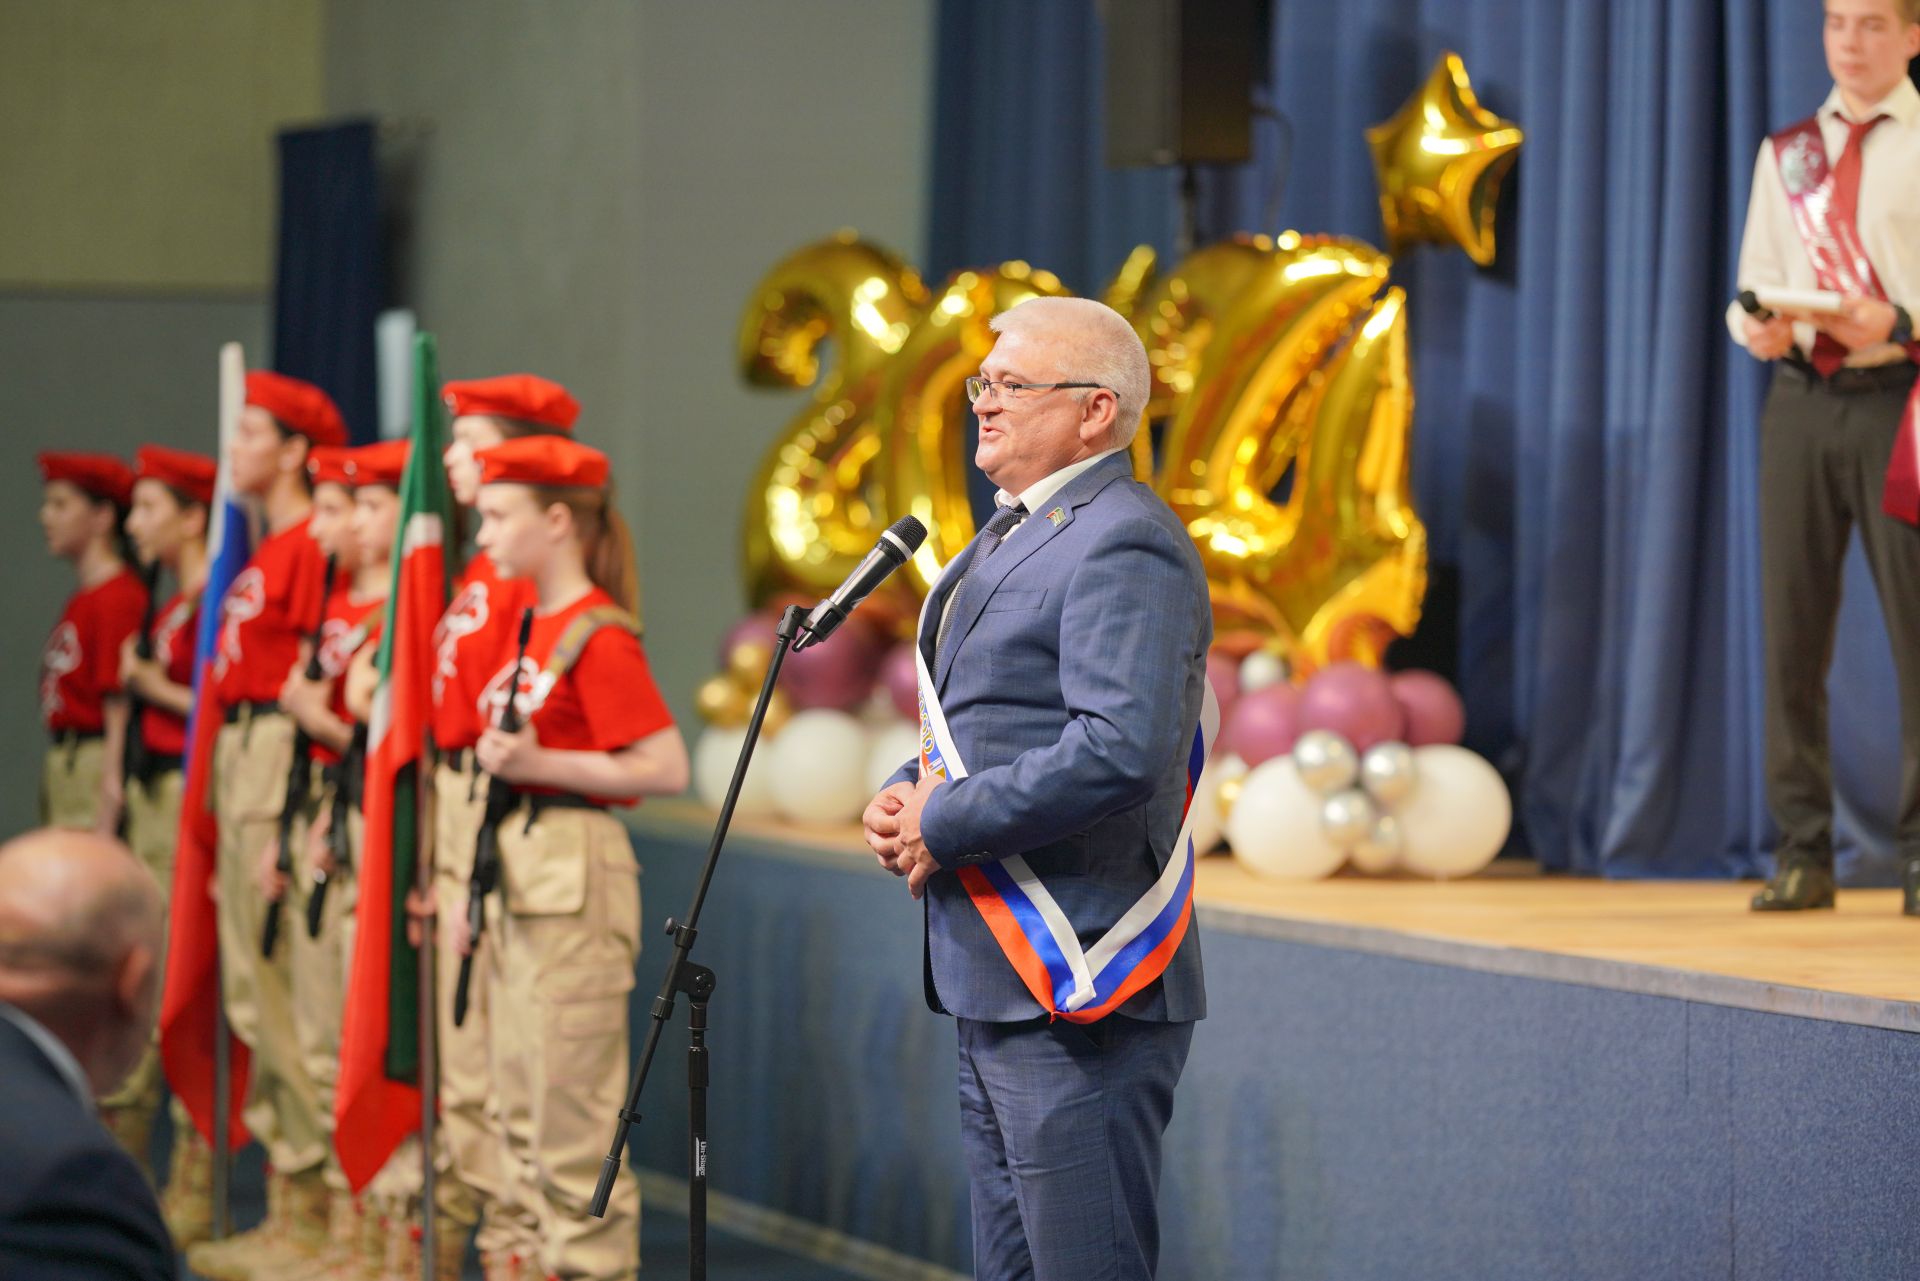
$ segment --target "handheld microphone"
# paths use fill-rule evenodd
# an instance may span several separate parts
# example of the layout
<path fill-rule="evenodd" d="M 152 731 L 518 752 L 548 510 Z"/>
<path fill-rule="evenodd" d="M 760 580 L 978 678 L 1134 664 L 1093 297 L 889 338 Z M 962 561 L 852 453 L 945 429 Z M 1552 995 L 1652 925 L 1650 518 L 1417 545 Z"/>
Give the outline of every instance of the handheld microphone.
<path fill-rule="evenodd" d="M 903 516 L 883 533 L 873 549 L 833 593 L 814 608 L 801 623 L 801 631 L 792 644 L 792 652 L 797 652 L 826 639 L 866 597 L 892 573 L 907 562 L 923 543 L 927 532 L 922 522 L 911 516 Z"/>
<path fill-rule="evenodd" d="M 1752 289 L 1745 289 L 1740 292 L 1737 299 L 1738 303 L 1746 313 L 1758 320 L 1765 321 L 1773 318 L 1774 312 L 1760 304 L 1755 293 Z"/>

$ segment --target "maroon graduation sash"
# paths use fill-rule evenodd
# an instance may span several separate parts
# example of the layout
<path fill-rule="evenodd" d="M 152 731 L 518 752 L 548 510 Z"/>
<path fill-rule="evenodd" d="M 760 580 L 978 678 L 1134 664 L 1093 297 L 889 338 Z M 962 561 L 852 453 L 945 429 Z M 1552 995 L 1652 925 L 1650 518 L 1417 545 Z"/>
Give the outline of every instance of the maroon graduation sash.
<path fill-rule="evenodd" d="M 1833 177 L 1817 115 L 1790 126 L 1771 136 L 1778 170 L 1792 216 L 1820 289 L 1890 302 L 1850 216 L 1833 207 Z M 1920 386 L 1918 382 L 1902 415 L 1883 486 L 1882 509 L 1888 516 L 1920 526 Z M 1920 342 L 1908 343 L 1909 358 L 1920 363 Z"/>

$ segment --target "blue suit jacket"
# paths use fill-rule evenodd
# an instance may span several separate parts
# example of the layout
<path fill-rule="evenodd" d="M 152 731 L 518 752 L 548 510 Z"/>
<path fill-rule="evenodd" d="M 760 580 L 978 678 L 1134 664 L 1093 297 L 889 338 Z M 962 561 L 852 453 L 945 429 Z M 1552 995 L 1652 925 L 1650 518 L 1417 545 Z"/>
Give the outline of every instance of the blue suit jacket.
<path fill-rule="evenodd" d="M 1090 947 L 1155 881 L 1170 857 L 1185 802 L 1187 755 L 1202 703 L 1211 617 L 1205 573 L 1191 539 L 1169 508 L 1147 487 L 1134 481 L 1125 452 L 1105 458 L 1062 488 L 988 559 L 950 624 L 948 644 L 932 677 L 968 777 L 935 788 L 921 823 L 928 848 L 944 867 L 927 881 L 926 972 L 929 1005 L 963 1018 L 1000 1022 L 1030 1019 L 1043 1013 L 994 940 L 952 868 L 1021 854 Z M 1205 1016 L 1198 924 L 1190 921 L 1185 938 L 1160 980 L 1137 993 L 1116 1012 L 1138 1019 L 1184 1022 Z M 928 656 L 945 599 L 974 556 L 972 545 L 951 564 L 934 592 L 920 643 Z M 893 781 L 915 777 L 917 761 L 897 772 Z"/>
<path fill-rule="evenodd" d="M 75 1095 L 46 1055 L 15 1024 L 0 1018 L 0 1267 L 0 1276 L 12 1281 L 135 1281 L 155 1281 L 176 1276 L 176 1258 L 155 1197 L 133 1161 Z"/>

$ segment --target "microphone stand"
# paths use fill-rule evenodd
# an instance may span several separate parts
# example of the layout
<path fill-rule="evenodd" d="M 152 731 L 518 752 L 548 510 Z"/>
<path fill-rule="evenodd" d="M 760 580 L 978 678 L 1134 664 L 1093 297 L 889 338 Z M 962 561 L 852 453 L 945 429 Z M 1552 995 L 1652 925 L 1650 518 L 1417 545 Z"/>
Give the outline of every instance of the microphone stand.
<path fill-rule="evenodd" d="M 704 1281 L 706 1274 L 707 1160 L 707 1092 L 710 1073 L 709 1054 L 705 1041 L 708 1002 L 717 983 L 713 971 L 689 961 L 701 912 L 778 675 L 798 631 L 803 611 L 796 605 L 784 611 L 776 631 L 776 641 L 726 795 L 721 806 L 695 894 L 683 921 L 668 918 L 665 931 L 675 942 L 659 992 L 651 1006 L 651 1022 L 625 1107 L 620 1110 L 613 1141 L 603 1166 L 591 1206 L 592 1215 L 604 1218 L 632 1125 L 642 1119 L 638 1106 L 662 1032 L 673 1013 L 678 993 L 689 998 L 689 1276 L 692 1281 Z"/>

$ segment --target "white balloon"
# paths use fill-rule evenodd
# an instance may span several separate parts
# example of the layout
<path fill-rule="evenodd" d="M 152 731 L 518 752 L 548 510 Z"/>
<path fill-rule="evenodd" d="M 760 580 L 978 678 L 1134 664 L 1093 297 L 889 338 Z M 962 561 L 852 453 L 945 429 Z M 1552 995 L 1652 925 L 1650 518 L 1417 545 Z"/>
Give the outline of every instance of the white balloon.
<path fill-rule="evenodd" d="M 709 727 L 701 735 L 696 745 L 692 762 L 692 779 L 695 795 L 707 806 L 718 809 L 723 802 L 745 734 L 745 727 Z M 772 817 L 777 811 L 772 790 L 768 760 L 771 753 L 771 740 L 763 735 L 748 770 L 735 810 L 736 817 Z"/>
<path fill-rule="evenodd" d="M 1378 811 L 1372 801 L 1362 789 L 1352 788 L 1323 798 L 1321 810 L 1322 827 L 1330 841 L 1344 849 L 1351 849 L 1365 839 L 1372 830 Z"/>
<path fill-rule="evenodd" d="M 1445 878 L 1467 876 L 1484 868 L 1500 851 L 1509 833 L 1512 817 L 1511 799 L 1503 780 L 1490 764 L 1464 747 L 1431 744 L 1413 751 L 1418 776 L 1415 788 L 1396 809 L 1403 837 L 1401 867 L 1417 875 Z"/>
<path fill-rule="evenodd" d="M 866 777 L 867 796 L 862 804 L 863 811 L 866 803 L 903 764 L 917 757 L 920 749 L 920 735 L 917 728 L 900 720 L 896 713 L 890 725 L 874 730 L 871 736 Z"/>
<path fill-rule="evenodd" d="M 1238 669 L 1238 683 L 1241 694 L 1248 693 L 1277 683 L 1285 678 L 1285 667 L 1278 655 L 1262 650 L 1256 650 L 1246 655 Z"/>
<path fill-rule="evenodd" d="M 1355 870 L 1367 875 L 1381 875 L 1392 871 L 1399 865 L 1403 844 L 1402 830 L 1399 819 L 1391 813 L 1383 813 L 1378 816 L 1366 837 L 1351 848 L 1350 860 Z"/>
<path fill-rule="evenodd" d="M 1417 771 L 1411 750 L 1405 743 L 1386 742 L 1375 745 L 1362 756 L 1360 764 L 1360 782 L 1371 797 L 1383 807 L 1393 806 L 1405 797 L 1417 783 Z"/>
<path fill-rule="evenodd" d="M 1196 787 L 1193 800 L 1193 832 L 1196 852 L 1202 854 L 1210 852 L 1219 846 L 1224 836 L 1223 825 L 1218 802 L 1219 785 L 1228 779 L 1243 777 L 1249 770 L 1245 760 L 1236 754 L 1227 753 L 1211 757 Z"/>
<path fill-rule="evenodd" d="M 836 823 L 857 820 L 873 793 L 867 786 L 870 755 L 869 732 L 853 714 L 829 709 L 814 709 L 794 714 L 771 745 L 769 762 L 775 807 L 785 817 L 803 822 Z"/>
<path fill-rule="evenodd" d="M 1240 794 L 1225 822 L 1227 839 L 1236 857 L 1255 874 L 1278 879 L 1309 880 L 1329 876 L 1345 862 L 1346 852 L 1327 838 L 1320 823 L 1323 798 L 1305 785 L 1291 757 L 1276 757 L 1253 769 L 1242 781 Z"/>
<path fill-rule="evenodd" d="M 1321 729 L 1302 734 L 1294 746 L 1292 757 L 1304 782 L 1323 797 L 1347 789 L 1353 785 L 1358 773 L 1359 760 L 1351 744 L 1343 737 L 1332 731 Z"/>

